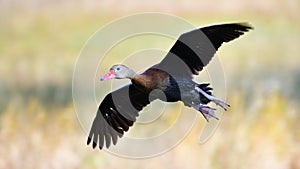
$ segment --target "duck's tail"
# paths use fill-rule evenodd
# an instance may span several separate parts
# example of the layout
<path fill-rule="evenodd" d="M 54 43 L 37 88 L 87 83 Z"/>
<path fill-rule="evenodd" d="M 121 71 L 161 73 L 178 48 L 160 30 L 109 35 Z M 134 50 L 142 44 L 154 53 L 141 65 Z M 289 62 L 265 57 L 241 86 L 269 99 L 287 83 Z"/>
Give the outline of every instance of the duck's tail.
<path fill-rule="evenodd" d="M 197 87 L 198 87 L 206 93 L 211 96 L 212 96 L 212 92 L 213 88 L 209 87 L 209 83 L 204 83 L 202 84 L 198 84 Z M 202 94 L 200 93 L 199 92 L 200 96 L 200 100 L 202 104 L 207 104 L 212 100 L 210 100 Z"/>

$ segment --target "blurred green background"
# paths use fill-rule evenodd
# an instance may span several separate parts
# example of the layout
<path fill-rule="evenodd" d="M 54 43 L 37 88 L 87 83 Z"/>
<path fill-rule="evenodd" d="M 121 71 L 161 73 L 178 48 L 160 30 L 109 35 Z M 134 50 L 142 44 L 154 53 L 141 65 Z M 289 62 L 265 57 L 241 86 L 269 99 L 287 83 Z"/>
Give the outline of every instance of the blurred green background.
<path fill-rule="evenodd" d="M 218 0 L 213 1 L 171 0 L 162 1 L 154 0 L 148 2 L 135 0 L 115 1 L 49 1 L 29 0 L 24 2 L 12 0 L 13 1 L 0 1 L 0 159 L 0 169 L 29 168 L 57 169 L 64 168 L 120 168 L 125 166 L 132 169 L 146 168 L 169 169 L 196 168 L 216 169 L 227 168 L 245 168 L 300 169 L 300 125 L 299 121 L 300 81 L 299 55 L 300 37 L 300 0 L 268 0 L 264 1 Z M 161 12 L 180 16 L 198 27 L 218 23 L 249 21 L 256 29 L 238 40 L 220 48 L 218 54 L 223 64 L 226 75 L 228 102 L 233 106 L 223 116 L 219 127 L 211 139 L 205 144 L 197 144 L 198 136 L 205 122 L 202 118 L 198 118 L 194 127 L 186 139 L 175 148 L 163 155 L 156 158 L 139 160 L 125 159 L 110 154 L 103 151 L 93 150 L 85 145 L 86 137 L 77 120 L 72 101 L 72 75 L 75 63 L 81 49 L 89 37 L 102 26 L 117 18 L 139 12 Z"/>

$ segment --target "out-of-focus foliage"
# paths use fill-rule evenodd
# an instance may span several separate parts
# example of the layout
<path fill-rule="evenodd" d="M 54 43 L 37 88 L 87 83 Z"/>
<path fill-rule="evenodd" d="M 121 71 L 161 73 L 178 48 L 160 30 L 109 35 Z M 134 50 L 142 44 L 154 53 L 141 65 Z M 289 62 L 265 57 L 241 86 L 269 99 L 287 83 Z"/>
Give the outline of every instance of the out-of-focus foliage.
<path fill-rule="evenodd" d="M 112 1 L 95 2 L 91 1 L 81 2 L 66 1 L 62 2 L 42 1 L 0 1 L 0 143 L 0 169 L 27 168 L 120 168 L 126 166 L 130 168 L 205 168 L 209 169 L 234 168 L 266 168 L 281 169 L 285 168 L 300 169 L 300 128 L 299 124 L 300 78 L 299 58 L 300 32 L 299 16 L 300 2 L 296 0 L 282 1 L 266 1 L 258 2 L 233 0 L 229 1 L 220 0 L 211 2 L 175 1 L 160 1 L 156 0 L 146 3 L 135 0 L 126 2 Z M 85 145 L 86 135 L 81 129 L 76 117 L 72 102 L 72 73 L 78 55 L 86 40 L 98 29 L 112 20 L 122 16 L 144 11 L 153 11 L 173 14 L 186 19 L 195 25 L 203 26 L 215 23 L 220 23 L 240 21 L 249 21 L 256 29 L 237 40 L 220 48 L 218 54 L 223 64 L 226 76 L 228 102 L 233 106 L 222 117 L 220 126 L 212 138 L 207 143 L 200 145 L 196 143 L 205 121 L 200 117 L 190 134 L 183 142 L 166 154 L 152 159 L 137 160 L 125 159 L 111 155 L 103 151 L 93 150 Z"/>

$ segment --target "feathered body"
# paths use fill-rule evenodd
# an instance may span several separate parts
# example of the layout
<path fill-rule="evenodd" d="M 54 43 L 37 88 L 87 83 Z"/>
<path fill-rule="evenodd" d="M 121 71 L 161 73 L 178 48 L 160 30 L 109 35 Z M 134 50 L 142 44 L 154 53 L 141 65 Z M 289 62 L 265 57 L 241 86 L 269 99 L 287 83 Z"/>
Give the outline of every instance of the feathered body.
<path fill-rule="evenodd" d="M 183 102 L 185 106 L 193 108 L 201 112 L 204 117 L 207 121 L 212 117 L 218 119 L 214 112 L 215 109 L 205 105 L 212 102 L 226 110 L 229 104 L 212 96 L 211 89 L 207 83 L 199 84 L 193 81 L 193 75 L 197 75 L 210 61 L 218 49 L 224 42 L 228 42 L 242 35 L 253 27 L 244 23 L 227 24 L 215 25 L 198 29 L 182 34 L 178 39 L 162 61 L 146 70 L 141 74 L 137 74 L 131 69 L 123 65 L 116 65 L 112 66 L 109 72 L 99 80 L 118 79 L 130 78 L 132 83 L 108 94 L 104 99 L 100 105 L 90 131 L 87 142 L 89 144 L 93 139 L 93 149 L 98 145 L 101 150 L 105 142 L 107 149 L 112 143 L 116 144 L 119 137 L 123 136 L 124 132 L 128 131 L 129 127 L 133 125 L 140 111 L 152 101 L 158 99 L 168 102 L 175 102 L 179 101 Z"/>

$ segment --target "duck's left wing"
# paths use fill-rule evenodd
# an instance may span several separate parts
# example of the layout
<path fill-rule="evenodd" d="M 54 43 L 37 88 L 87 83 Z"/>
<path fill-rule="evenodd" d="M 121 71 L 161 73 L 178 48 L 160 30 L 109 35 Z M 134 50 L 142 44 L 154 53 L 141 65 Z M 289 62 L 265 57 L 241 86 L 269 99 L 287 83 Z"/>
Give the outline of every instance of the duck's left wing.
<path fill-rule="evenodd" d="M 92 125 L 87 141 L 88 146 L 92 141 L 93 143 L 92 145 L 94 149 L 97 145 L 101 150 L 105 144 L 108 149 L 111 144 L 111 142 L 115 145 L 117 142 L 118 138 L 123 136 L 124 132 L 128 131 L 129 127 L 133 125 L 139 113 L 146 105 L 150 103 L 148 98 L 148 94 L 138 91 L 132 84 L 121 88 L 108 94 L 104 99 L 100 105 L 98 109 L 97 113 Z"/>
<path fill-rule="evenodd" d="M 231 23 L 229 24 L 224 24 L 216 25 L 205 27 L 188 32 L 181 35 L 167 54 L 165 58 L 158 64 L 153 67 L 155 67 L 163 70 L 175 76 L 187 77 L 192 78 L 192 75 L 198 75 L 198 72 L 202 70 L 204 66 L 206 66 L 212 58 L 218 49 L 224 42 L 228 42 L 237 38 L 253 28 L 249 24 L 245 23 Z"/>

